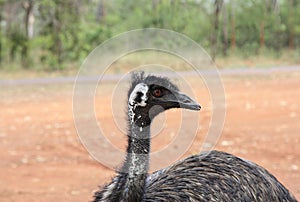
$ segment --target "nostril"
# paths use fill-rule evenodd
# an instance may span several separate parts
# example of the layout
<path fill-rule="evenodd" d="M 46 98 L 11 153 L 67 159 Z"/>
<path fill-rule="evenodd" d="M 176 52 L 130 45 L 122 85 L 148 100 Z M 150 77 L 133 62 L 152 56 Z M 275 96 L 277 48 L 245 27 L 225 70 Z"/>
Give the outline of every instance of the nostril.
<path fill-rule="evenodd" d="M 190 100 L 187 100 L 187 99 L 182 102 L 186 103 L 190 103 Z"/>

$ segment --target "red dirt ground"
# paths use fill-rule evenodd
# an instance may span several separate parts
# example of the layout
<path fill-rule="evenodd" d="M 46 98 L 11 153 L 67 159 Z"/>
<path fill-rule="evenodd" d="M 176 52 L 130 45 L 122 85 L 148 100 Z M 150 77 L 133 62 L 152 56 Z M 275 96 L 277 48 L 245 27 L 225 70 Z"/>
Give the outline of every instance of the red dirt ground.
<path fill-rule="evenodd" d="M 114 171 L 93 160 L 80 142 L 75 129 L 72 112 L 72 84 L 51 84 L 46 85 L 0 86 L 0 202 L 13 201 L 89 201 L 97 186 L 109 181 L 114 175 Z M 255 76 L 227 76 L 223 78 L 226 93 L 227 111 L 223 133 L 214 149 L 222 150 L 250 160 L 266 168 L 278 178 L 296 197 L 300 199 L 300 89 L 300 75 L 295 73 L 283 75 Z M 204 108 L 200 112 L 200 128 L 191 148 L 187 152 L 185 156 L 198 152 L 202 142 L 203 136 L 207 130 L 211 114 L 207 94 L 191 78 L 191 84 L 198 100 Z M 115 128 L 110 118 L 111 108 L 96 107 L 98 120 L 106 120 L 105 128 Z M 177 124 L 177 111 L 173 110 L 165 115 L 167 117 L 165 133 Z M 159 135 L 153 144 L 153 149 L 162 148 L 171 140 L 165 136 Z M 111 138 L 113 143 L 124 148 L 126 138 L 115 135 Z M 101 97 L 109 103 L 110 97 L 109 89 L 107 94 Z M 167 157 L 161 156 L 162 161 Z"/>

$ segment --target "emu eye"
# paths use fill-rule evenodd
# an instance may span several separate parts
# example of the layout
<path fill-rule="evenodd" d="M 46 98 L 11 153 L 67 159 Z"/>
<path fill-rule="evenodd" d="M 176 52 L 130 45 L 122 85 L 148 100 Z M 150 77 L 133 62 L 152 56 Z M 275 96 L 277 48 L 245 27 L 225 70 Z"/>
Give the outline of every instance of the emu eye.
<path fill-rule="evenodd" d="M 162 95 L 162 90 L 160 89 L 155 89 L 153 92 L 153 96 L 157 97 L 161 97 Z"/>

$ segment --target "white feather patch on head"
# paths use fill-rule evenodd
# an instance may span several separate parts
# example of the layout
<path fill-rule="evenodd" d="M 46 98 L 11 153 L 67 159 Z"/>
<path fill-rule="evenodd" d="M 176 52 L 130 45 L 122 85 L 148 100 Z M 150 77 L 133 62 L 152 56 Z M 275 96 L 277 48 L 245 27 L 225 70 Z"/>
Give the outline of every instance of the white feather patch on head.
<path fill-rule="evenodd" d="M 137 84 L 130 95 L 129 100 L 130 105 L 135 106 L 133 105 L 138 106 L 146 106 L 146 102 L 148 98 L 147 95 L 148 89 L 149 89 L 147 85 L 143 83 L 138 83 L 140 84 Z M 138 94 L 138 93 L 142 93 L 141 101 L 140 103 L 136 103 L 135 100 Z"/>
<path fill-rule="evenodd" d="M 140 106 L 145 107 L 147 103 L 146 102 L 148 99 L 147 95 L 148 89 L 149 89 L 147 85 L 143 83 L 138 83 L 140 84 L 137 84 L 131 93 L 129 97 L 128 104 L 130 120 L 131 120 L 131 124 L 134 120 L 134 118 L 135 114 L 133 110 L 138 106 Z M 139 93 L 141 93 L 142 94 L 141 98 L 141 102 L 138 102 L 138 104 L 135 100 L 138 94 Z"/>

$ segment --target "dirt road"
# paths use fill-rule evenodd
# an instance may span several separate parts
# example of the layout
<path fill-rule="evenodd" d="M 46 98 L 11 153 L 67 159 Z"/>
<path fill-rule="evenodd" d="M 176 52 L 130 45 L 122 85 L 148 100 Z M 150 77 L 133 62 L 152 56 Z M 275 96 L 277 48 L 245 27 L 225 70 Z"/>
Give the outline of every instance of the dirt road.
<path fill-rule="evenodd" d="M 114 171 L 100 164 L 91 158 L 79 140 L 74 125 L 72 111 L 72 83 L 51 83 L 33 84 L 5 85 L 0 86 L 0 201 L 86 201 L 90 200 L 93 192 L 97 186 L 109 181 L 114 174 Z M 227 74 L 223 78 L 226 95 L 227 112 L 223 132 L 215 148 L 243 157 L 263 166 L 276 176 L 299 200 L 300 197 L 300 72 L 296 71 L 292 73 L 275 73 L 259 75 L 253 74 L 249 76 Z M 199 122 L 201 126 L 191 148 L 184 155 L 189 155 L 197 152 L 203 142 L 203 136 L 208 129 L 211 113 L 209 106 L 209 101 L 204 90 L 198 88 L 192 77 L 188 77 L 198 100 L 203 106 Z M 172 111 L 172 116 L 165 115 L 168 119 L 164 133 L 158 134 L 153 143 L 153 150 L 163 148 L 174 136 L 165 136 L 176 123 L 176 112 Z M 99 120 L 106 120 L 106 127 L 113 130 L 116 126 L 110 118 L 111 114 L 110 110 L 104 110 L 102 106 L 97 106 L 97 115 Z M 123 150 L 126 143 L 124 135 L 120 137 L 116 134 L 111 136 L 111 141 Z M 101 96 L 104 103 L 109 103 L 111 96 L 109 92 L 113 84 L 108 82 L 106 90 Z"/>

